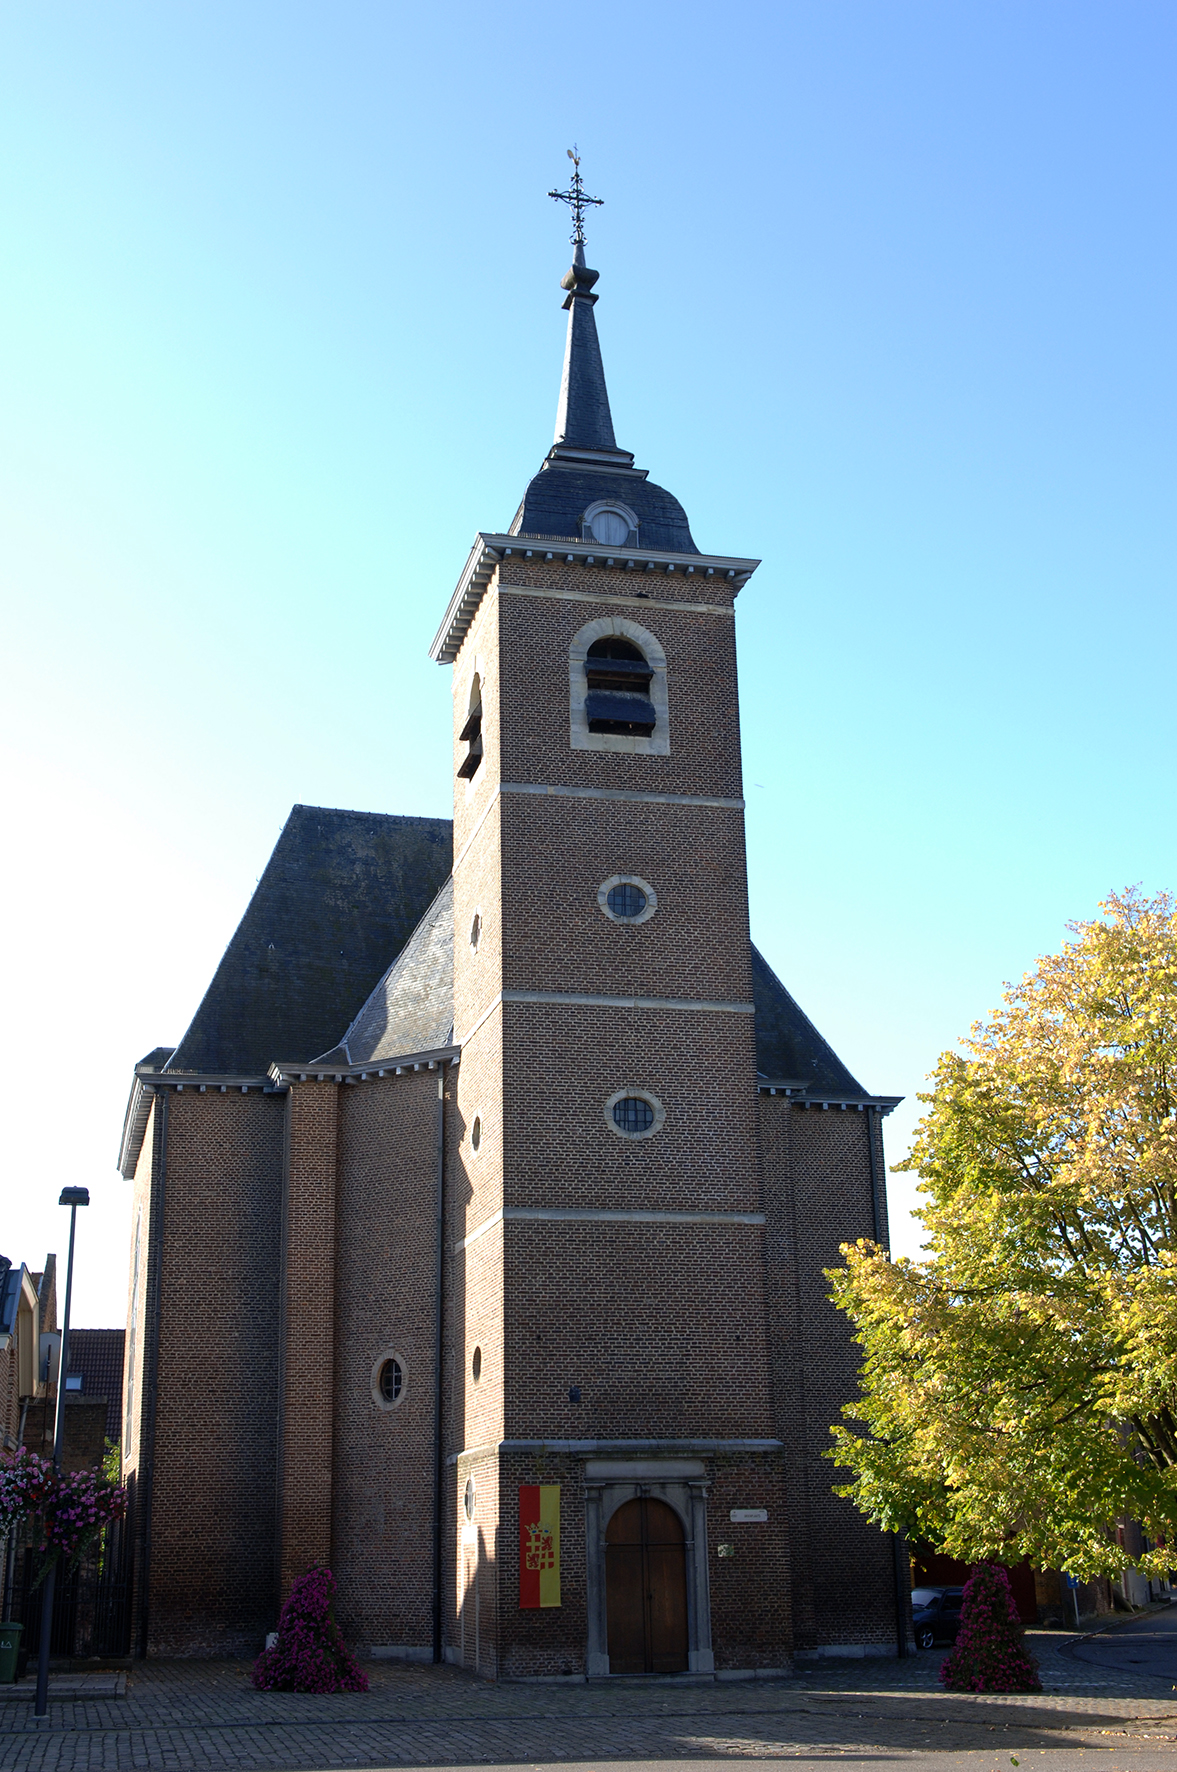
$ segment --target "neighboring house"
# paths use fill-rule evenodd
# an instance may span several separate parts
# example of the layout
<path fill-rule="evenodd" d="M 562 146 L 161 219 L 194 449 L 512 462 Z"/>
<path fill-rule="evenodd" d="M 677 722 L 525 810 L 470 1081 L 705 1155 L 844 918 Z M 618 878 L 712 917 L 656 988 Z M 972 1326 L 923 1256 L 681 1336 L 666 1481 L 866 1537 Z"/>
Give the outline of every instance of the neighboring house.
<path fill-rule="evenodd" d="M 0 1426 L 4 1450 L 12 1453 L 21 1443 L 45 1458 L 53 1457 L 60 1335 L 56 1312 L 56 1257 L 49 1254 L 43 1270 L 35 1273 L 0 1256 Z M 71 1329 L 62 1460 L 64 1470 L 94 1468 L 102 1463 L 107 1435 L 117 1441 L 120 1429 L 124 1330 Z"/>
<path fill-rule="evenodd" d="M 1140 1607 L 1171 1596 L 1170 1583 L 1127 1570 L 1116 1583 L 1102 1576 L 1082 1583 L 1055 1570 L 1034 1569 L 1026 1559 L 1009 1568 L 1012 1591 L 1022 1622 L 1031 1625 L 1070 1627 L 1082 1618 L 1108 1614 L 1120 1606 Z M 926 1545 L 911 1545 L 912 1586 L 963 1586 L 971 1572 L 971 1565 L 936 1552 Z M 1116 1529 L 1117 1540 L 1130 1554 L 1139 1555 L 1145 1547 L 1138 1524 L 1121 1522 Z"/>
<path fill-rule="evenodd" d="M 104 1437 L 118 1443 L 121 1432 L 125 1329 L 71 1329 L 69 1344 L 69 1370 L 67 1376 L 67 1393 L 85 1398 L 88 1402 L 105 1401 L 106 1414 L 103 1426 Z"/>
<path fill-rule="evenodd" d="M 450 1659 L 489 1677 L 553 1678 L 648 1672 L 745 1677 L 788 1669 L 796 1655 L 891 1653 L 908 1640 L 907 1574 L 901 1548 L 833 1492 L 828 1429 L 857 1390 L 858 1351 L 823 1278 L 844 1240 L 887 1237 L 881 1118 L 895 1106 L 852 1075 L 750 942 L 733 603 L 758 561 L 698 551 L 682 506 L 615 444 L 583 247 L 563 283 L 570 316 L 556 439 L 507 528 L 478 535 L 431 652 L 453 668 L 454 821 L 295 806 L 188 1031 L 135 1066 L 119 1166 L 134 1183 L 122 1436 L 138 1526 L 137 1653 L 256 1654 L 292 1581 L 317 1561 L 334 1569 L 342 1629 L 373 1656 Z M 500 364 L 481 385 L 471 449 L 494 448 L 492 401 L 505 395 Z M 155 965 L 183 936 L 159 905 L 149 913 Z M 782 739 L 785 774 L 818 756 Z M 773 935 L 780 952 L 808 944 L 797 926 Z M 853 820 L 855 783 L 830 779 Z M 346 733 L 328 741 L 346 778 Z"/>
<path fill-rule="evenodd" d="M 38 1390 L 40 1360 L 39 1303 L 35 1276 L 23 1264 L 15 1265 L 6 1257 L 0 1256 L 0 1430 L 4 1452 L 12 1452 L 21 1444 L 22 1409 Z"/>

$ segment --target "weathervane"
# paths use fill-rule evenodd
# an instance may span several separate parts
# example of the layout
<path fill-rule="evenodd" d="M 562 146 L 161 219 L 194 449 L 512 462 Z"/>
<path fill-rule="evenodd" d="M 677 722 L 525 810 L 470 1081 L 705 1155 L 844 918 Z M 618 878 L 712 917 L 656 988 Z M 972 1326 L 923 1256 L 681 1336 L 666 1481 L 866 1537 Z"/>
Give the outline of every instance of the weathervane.
<path fill-rule="evenodd" d="M 566 191 L 552 190 L 547 194 L 552 198 L 569 204 L 574 222 L 574 228 L 570 239 L 572 244 L 583 246 L 585 242 L 584 227 L 584 211 L 587 206 L 602 206 L 603 200 L 585 194 L 579 170 L 580 159 L 575 147 L 567 150 L 568 157 L 573 161 L 574 169 L 570 189 Z"/>

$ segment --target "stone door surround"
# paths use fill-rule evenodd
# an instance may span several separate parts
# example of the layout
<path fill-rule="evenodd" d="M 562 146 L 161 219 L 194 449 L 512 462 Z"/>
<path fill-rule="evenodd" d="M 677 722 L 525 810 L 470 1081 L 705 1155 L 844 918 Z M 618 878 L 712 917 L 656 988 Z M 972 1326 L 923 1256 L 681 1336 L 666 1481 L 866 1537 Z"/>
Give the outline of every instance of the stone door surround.
<path fill-rule="evenodd" d="M 642 1495 L 662 1500 L 674 1510 L 683 1523 L 685 1539 L 689 1671 L 712 1674 L 714 1667 L 711 1634 L 706 1523 L 707 1476 L 703 1460 L 682 1458 L 590 1459 L 585 1460 L 587 1643 L 586 1670 L 589 1678 L 609 1676 L 607 1637 L 605 1531 L 611 1516 L 623 1503 Z"/>

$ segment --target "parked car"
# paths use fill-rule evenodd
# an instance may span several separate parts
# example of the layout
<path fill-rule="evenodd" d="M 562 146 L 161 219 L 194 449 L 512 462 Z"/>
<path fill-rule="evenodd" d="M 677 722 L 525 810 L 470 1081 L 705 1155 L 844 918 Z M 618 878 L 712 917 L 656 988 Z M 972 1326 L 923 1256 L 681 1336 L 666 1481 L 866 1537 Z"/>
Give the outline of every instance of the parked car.
<path fill-rule="evenodd" d="M 912 1590 L 912 1613 L 916 1641 L 919 1649 L 931 1649 L 938 1643 L 954 1643 L 958 1632 L 964 1589 L 920 1586 Z"/>

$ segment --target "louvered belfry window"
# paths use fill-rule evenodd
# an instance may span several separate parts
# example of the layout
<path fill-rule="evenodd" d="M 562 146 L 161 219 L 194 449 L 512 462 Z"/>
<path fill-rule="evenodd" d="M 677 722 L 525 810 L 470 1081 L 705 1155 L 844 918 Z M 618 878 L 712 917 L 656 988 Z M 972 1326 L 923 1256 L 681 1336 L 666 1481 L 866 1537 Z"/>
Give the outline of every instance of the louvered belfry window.
<path fill-rule="evenodd" d="M 470 698 L 470 709 L 466 721 L 459 734 L 459 742 L 467 743 L 469 748 L 457 771 L 459 777 L 469 780 L 475 775 L 481 763 L 483 754 L 482 729 L 482 710 L 480 680 L 476 673 L 473 681 Z"/>
<path fill-rule="evenodd" d="M 595 642 L 590 646 L 585 662 L 587 686 L 586 715 L 590 733 L 627 735 L 649 737 L 656 725 L 656 712 L 649 693 L 654 671 L 636 644 L 622 637 L 609 636 Z"/>

